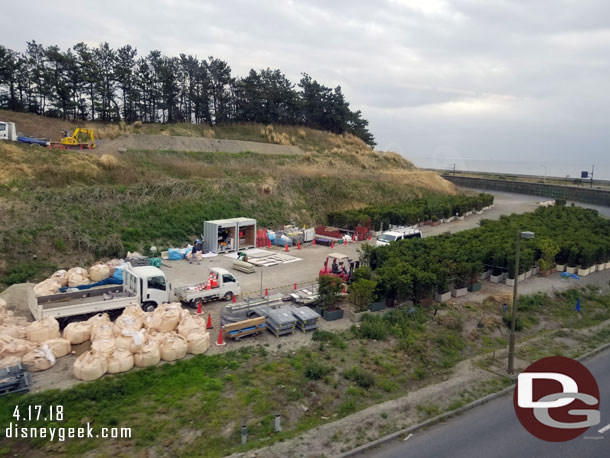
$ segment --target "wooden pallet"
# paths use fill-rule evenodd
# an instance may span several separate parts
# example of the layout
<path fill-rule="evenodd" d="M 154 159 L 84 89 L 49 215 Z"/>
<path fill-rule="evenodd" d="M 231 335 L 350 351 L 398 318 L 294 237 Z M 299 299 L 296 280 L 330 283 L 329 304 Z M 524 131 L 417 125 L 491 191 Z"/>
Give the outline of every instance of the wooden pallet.
<path fill-rule="evenodd" d="M 223 329 L 227 338 L 231 338 L 237 340 L 244 336 L 253 334 L 257 334 L 266 328 L 266 317 L 259 317 L 229 324 L 224 326 Z"/>

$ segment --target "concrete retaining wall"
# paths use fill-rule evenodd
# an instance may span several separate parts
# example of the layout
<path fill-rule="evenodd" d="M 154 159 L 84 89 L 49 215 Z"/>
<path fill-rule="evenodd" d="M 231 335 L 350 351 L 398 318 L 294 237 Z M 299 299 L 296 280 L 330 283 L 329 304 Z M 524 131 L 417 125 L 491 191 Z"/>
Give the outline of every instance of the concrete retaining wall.
<path fill-rule="evenodd" d="M 444 175 L 444 178 L 459 186 L 468 187 L 492 191 L 501 191 L 534 195 L 555 199 L 562 199 L 606 206 L 610 206 L 610 192 L 608 191 L 583 187 L 570 187 L 555 185 L 504 180 Z"/>

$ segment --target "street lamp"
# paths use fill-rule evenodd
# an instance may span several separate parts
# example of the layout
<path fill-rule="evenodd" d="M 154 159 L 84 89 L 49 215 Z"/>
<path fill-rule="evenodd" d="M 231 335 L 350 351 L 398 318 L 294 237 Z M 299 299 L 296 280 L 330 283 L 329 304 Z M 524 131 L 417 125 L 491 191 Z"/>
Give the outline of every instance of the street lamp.
<path fill-rule="evenodd" d="M 541 165 L 541 167 L 543 167 L 545 171 L 544 179 L 544 183 L 546 183 L 547 173 L 547 169 L 545 165 Z"/>
<path fill-rule="evenodd" d="M 533 239 L 536 235 L 532 232 L 528 231 L 517 231 L 516 248 L 515 266 L 514 275 L 514 281 L 513 300 L 512 309 L 511 328 L 509 341 L 508 364 L 508 368 L 507 370 L 509 374 L 513 374 L 514 372 L 515 333 L 515 326 L 517 306 L 518 282 L 521 239 Z"/>

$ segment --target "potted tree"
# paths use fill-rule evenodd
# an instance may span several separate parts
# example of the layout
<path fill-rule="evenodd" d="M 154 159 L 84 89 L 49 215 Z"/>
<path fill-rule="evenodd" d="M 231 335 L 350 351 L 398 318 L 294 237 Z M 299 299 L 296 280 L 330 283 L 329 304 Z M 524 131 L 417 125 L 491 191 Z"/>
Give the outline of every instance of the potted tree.
<path fill-rule="evenodd" d="M 551 275 L 553 267 L 556 265 L 556 257 L 560 250 L 558 244 L 554 241 L 550 239 L 541 239 L 538 244 L 540 251 L 540 258 L 538 262 L 539 272 L 541 276 L 547 277 Z"/>
<path fill-rule="evenodd" d="M 580 256 L 579 260 L 581 265 L 578 269 L 577 272 L 579 276 L 586 276 L 590 273 L 593 266 L 595 262 L 595 247 L 590 243 L 584 243 L 582 247 L 580 252 Z"/>
<path fill-rule="evenodd" d="M 447 269 L 443 268 L 437 273 L 436 292 L 434 299 L 438 302 L 444 302 L 448 301 L 451 297 L 451 291 L 448 284 L 448 280 Z"/>
<path fill-rule="evenodd" d="M 466 295 L 468 291 L 467 287 L 468 287 L 471 276 L 471 269 L 469 265 L 463 262 L 455 263 L 453 275 L 455 279 L 454 281 L 453 288 L 451 292 L 453 297 L 460 297 Z"/>
<path fill-rule="evenodd" d="M 569 246 L 568 257 L 568 263 L 565 271 L 571 274 L 575 274 L 581 266 L 579 264 L 580 256 L 580 252 L 579 247 L 574 244 Z"/>
<path fill-rule="evenodd" d="M 555 268 L 557 272 L 565 272 L 567 267 L 568 260 L 569 254 L 569 245 L 564 244 L 560 247 L 556 255 L 555 260 Z"/>
<path fill-rule="evenodd" d="M 415 302 L 421 305 L 430 305 L 433 300 L 433 295 L 437 280 L 437 278 L 435 274 L 416 268 L 413 273 L 413 293 Z"/>
<path fill-rule="evenodd" d="M 328 321 L 333 321 L 343 318 L 344 311 L 338 306 L 338 304 L 343 287 L 341 278 L 328 275 L 321 275 L 319 279 L 319 300 L 323 318 Z"/>
<path fill-rule="evenodd" d="M 482 287 L 482 283 L 479 277 L 479 272 L 478 274 L 479 269 L 477 266 L 473 266 L 473 267 L 470 280 L 470 284 L 468 287 L 468 291 L 473 292 L 479 291 Z"/>

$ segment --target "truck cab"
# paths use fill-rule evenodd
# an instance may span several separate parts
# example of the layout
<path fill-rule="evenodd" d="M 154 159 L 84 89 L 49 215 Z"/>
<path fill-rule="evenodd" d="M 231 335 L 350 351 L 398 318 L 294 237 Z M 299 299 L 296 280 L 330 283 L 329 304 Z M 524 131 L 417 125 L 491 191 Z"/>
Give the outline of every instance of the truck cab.
<path fill-rule="evenodd" d="M 139 291 L 141 296 L 142 308 L 146 311 L 153 311 L 159 304 L 169 302 L 170 293 L 170 289 L 167 283 L 165 275 L 159 268 L 151 266 L 134 267 L 125 271 L 124 283 L 126 287 L 134 291 Z M 138 285 L 133 285 L 133 282 L 138 282 Z M 132 281 L 132 285 L 127 285 Z"/>
<path fill-rule="evenodd" d="M 421 231 L 414 229 L 407 229 L 405 230 L 393 230 L 384 232 L 381 236 L 378 237 L 375 246 L 384 246 L 396 241 L 413 238 L 421 238 Z"/>
<path fill-rule="evenodd" d="M 15 123 L 11 122 L 0 121 L 0 140 L 17 141 L 17 135 L 16 130 Z"/>

